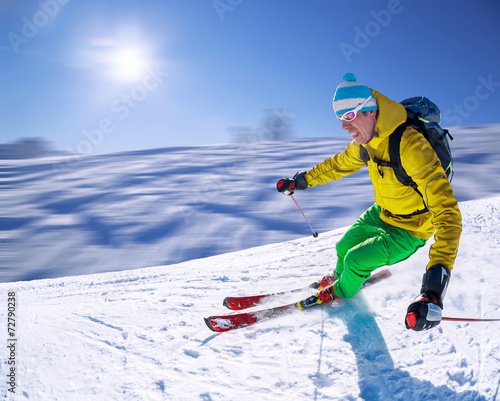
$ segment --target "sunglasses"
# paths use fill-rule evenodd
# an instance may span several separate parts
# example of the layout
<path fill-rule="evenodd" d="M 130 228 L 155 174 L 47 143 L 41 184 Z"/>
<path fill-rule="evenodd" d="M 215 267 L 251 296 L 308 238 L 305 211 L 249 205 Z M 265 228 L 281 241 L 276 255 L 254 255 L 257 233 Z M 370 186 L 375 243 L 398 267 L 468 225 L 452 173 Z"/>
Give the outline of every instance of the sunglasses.
<path fill-rule="evenodd" d="M 366 104 L 373 96 L 371 94 L 365 101 L 357 106 L 352 110 L 345 113 L 342 116 L 338 117 L 340 116 L 336 117 L 341 121 L 345 121 L 349 122 L 355 119 L 359 110 L 361 110 Z"/>

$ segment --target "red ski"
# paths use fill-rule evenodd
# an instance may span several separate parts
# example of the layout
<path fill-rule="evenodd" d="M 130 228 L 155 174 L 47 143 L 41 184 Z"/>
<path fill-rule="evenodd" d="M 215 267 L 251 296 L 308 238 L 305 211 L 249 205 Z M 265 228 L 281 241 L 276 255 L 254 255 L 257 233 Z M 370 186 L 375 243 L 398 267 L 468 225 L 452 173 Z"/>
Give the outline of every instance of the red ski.
<path fill-rule="evenodd" d="M 310 288 L 317 289 L 321 288 L 320 281 L 316 281 L 308 286 L 303 288 L 283 291 L 274 293 L 251 296 L 235 297 L 226 297 L 223 301 L 223 305 L 232 310 L 241 310 L 249 308 L 257 305 L 262 303 L 271 298 L 277 297 L 283 295 L 298 292 L 302 292 Z"/>
<path fill-rule="evenodd" d="M 249 312 L 230 315 L 210 316 L 204 320 L 210 330 L 217 332 L 223 332 L 249 326 L 261 321 L 268 320 L 291 312 L 295 310 L 304 310 L 322 303 L 316 294 L 301 301 L 286 305 L 266 309 L 254 312 Z M 364 288 L 381 280 L 391 276 L 390 269 L 384 269 L 374 274 L 366 280 L 362 288 Z"/>
<path fill-rule="evenodd" d="M 296 303 L 267 309 L 255 312 L 237 314 L 233 315 L 211 316 L 204 319 L 206 324 L 212 331 L 219 332 L 223 332 L 249 326 L 261 321 L 279 316 L 296 309 L 299 309 Z"/>

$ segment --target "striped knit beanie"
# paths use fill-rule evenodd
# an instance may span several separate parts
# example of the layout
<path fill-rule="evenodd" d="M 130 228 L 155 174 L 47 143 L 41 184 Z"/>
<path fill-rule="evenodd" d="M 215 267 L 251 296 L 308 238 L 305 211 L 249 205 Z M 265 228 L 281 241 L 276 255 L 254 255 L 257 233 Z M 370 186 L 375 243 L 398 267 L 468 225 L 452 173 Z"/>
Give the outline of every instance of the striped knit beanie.
<path fill-rule="evenodd" d="M 366 86 L 360 83 L 356 82 L 356 77 L 351 73 L 346 73 L 343 77 L 345 82 L 341 83 L 336 90 L 333 99 L 333 108 L 337 116 L 340 116 L 364 102 L 368 97 L 373 95 L 370 89 Z M 377 102 L 373 96 L 360 111 L 361 112 L 374 110 L 378 110 Z"/>

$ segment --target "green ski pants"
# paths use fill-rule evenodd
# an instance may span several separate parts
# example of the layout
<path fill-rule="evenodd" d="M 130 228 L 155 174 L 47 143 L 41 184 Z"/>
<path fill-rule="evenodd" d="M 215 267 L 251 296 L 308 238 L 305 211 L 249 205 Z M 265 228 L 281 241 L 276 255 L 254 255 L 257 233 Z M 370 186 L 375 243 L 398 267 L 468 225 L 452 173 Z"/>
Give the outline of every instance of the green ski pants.
<path fill-rule="evenodd" d="M 350 298 L 355 295 L 372 271 L 382 266 L 391 265 L 406 259 L 414 253 L 421 247 L 425 245 L 426 241 L 413 236 L 403 229 L 390 226 L 383 222 L 380 217 L 381 208 L 374 204 L 350 227 L 336 246 L 338 259 L 334 274 L 337 279 L 333 285 L 333 289 L 336 295 L 343 298 Z"/>

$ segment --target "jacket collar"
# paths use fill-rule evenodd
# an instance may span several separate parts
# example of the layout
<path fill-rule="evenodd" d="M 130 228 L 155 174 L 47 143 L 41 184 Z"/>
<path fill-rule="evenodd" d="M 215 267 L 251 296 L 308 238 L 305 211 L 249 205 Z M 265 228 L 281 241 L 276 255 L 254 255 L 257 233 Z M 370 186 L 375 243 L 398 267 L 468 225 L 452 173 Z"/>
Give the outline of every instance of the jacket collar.
<path fill-rule="evenodd" d="M 371 90 L 374 96 L 377 101 L 379 112 L 374 131 L 375 131 L 374 136 L 368 145 L 373 148 L 377 148 L 380 143 L 385 139 L 400 125 L 406 121 L 407 117 L 407 112 L 403 105 L 388 98 L 384 95 L 372 89 Z"/>

